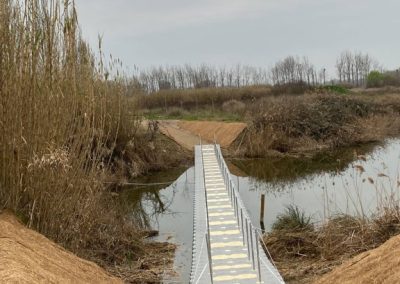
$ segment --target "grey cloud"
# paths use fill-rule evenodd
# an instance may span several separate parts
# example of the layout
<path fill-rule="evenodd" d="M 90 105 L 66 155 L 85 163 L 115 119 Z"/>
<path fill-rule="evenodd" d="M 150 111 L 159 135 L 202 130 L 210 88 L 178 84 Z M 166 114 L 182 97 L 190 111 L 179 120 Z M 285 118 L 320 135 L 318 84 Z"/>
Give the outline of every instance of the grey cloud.
<path fill-rule="evenodd" d="M 133 1 L 123 0 L 112 1 L 102 0 L 77 0 L 79 16 L 84 36 L 94 45 L 99 33 L 104 34 L 105 50 L 122 59 L 125 65 L 131 66 L 135 64 L 145 67 L 151 65 L 166 64 L 203 63 L 229 65 L 238 63 L 267 66 L 287 55 L 306 55 L 318 66 L 327 66 L 332 73 L 336 57 L 344 49 L 358 50 L 369 52 L 389 68 L 400 67 L 400 38 L 396 36 L 399 23 L 400 0 L 375 1 L 371 0 L 301 0 L 199 0 L 195 1 L 183 0 L 137 0 Z"/>

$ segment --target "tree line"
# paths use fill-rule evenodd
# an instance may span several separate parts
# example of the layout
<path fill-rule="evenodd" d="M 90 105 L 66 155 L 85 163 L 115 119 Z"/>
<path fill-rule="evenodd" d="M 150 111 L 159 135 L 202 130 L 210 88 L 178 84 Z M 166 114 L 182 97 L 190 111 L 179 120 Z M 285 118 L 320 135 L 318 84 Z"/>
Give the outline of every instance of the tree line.
<path fill-rule="evenodd" d="M 383 69 L 380 65 L 376 59 L 372 58 L 369 54 L 364 54 L 359 52 L 344 51 L 340 55 L 336 62 L 336 70 L 338 77 L 339 82 L 349 84 L 355 86 L 363 86 L 366 84 L 366 80 L 370 72 L 374 70 L 383 72 Z"/>
<path fill-rule="evenodd" d="M 155 67 L 142 71 L 137 71 L 132 80 L 134 85 L 149 93 L 164 89 L 188 89 L 195 88 L 238 87 L 254 85 L 264 85 L 269 83 L 268 73 L 266 69 L 239 64 L 233 67 L 216 67 L 203 64 L 195 67 L 187 64 L 182 66 L 177 66 Z"/>
<path fill-rule="evenodd" d="M 230 87 L 235 88 L 257 85 L 276 85 L 299 84 L 311 86 L 324 85 L 327 81 L 328 76 L 326 67 L 316 68 L 307 57 L 289 56 L 274 64 L 271 68 L 262 68 L 239 64 L 231 67 L 217 67 L 208 65 L 192 66 L 187 64 L 180 66 L 166 66 L 154 67 L 143 70 L 136 68 L 134 74 L 131 79 L 130 84 L 133 89 L 140 89 L 145 92 L 150 93 L 168 89 L 188 89 Z M 360 52 L 343 51 L 336 60 L 335 70 L 337 75 L 336 79 L 329 80 L 333 83 L 347 84 L 354 86 L 365 86 L 367 78 L 371 71 L 378 70 L 382 73 L 383 69 L 378 61 L 368 54 Z"/>

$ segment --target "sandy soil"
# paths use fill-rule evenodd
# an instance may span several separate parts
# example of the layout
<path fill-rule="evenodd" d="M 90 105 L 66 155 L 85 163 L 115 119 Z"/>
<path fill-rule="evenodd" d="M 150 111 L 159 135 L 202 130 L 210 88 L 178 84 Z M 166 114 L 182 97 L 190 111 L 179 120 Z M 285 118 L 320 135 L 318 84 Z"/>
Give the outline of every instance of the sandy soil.
<path fill-rule="evenodd" d="M 191 151 L 195 150 L 194 149 L 194 146 L 199 144 L 200 140 L 199 136 L 187 130 L 180 127 L 179 122 L 180 121 L 174 120 L 165 120 L 163 121 L 159 121 L 159 124 L 160 132 L 172 139 L 177 143 L 183 147 Z M 210 141 L 207 141 L 203 140 L 203 143 L 210 143 Z"/>
<path fill-rule="evenodd" d="M 349 260 L 321 278 L 316 281 L 315 284 L 331 284 L 329 283 L 353 284 L 364 283 L 362 284 L 375 283 L 400 283 L 400 235 L 392 238 L 376 249 L 365 252 Z"/>
<path fill-rule="evenodd" d="M 122 283 L 122 281 L 107 274 L 102 268 L 91 262 L 84 260 L 65 250 L 53 242 L 36 232 L 27 228 L 18 221 L 15 216 L 8 212 L 3 212 L 0 216 L 0 278 L 2 283 Z"/>
<path fill-rule="evenodd" d="M 159 121 L 160 131 L 187 149 L 192 151 L 194 146 L 200 143 L 200 136 L 203 144 L 213 142 L 215 137 L 218 144 L 219 144 L 224 148 L 228 148 L 233 142 L 247 126 L 245 123 L 232 123 L 209 121 L 188 121 L 167 120 L 163 121 Z"/>
<path fill-rule="evenodd" d="M 210 141 L 214 141 L 214 137 L 217 143 L 221 145 L 222 148 L 227 148 L 231 145 L 247 126 L 247 124 L 243 123 L 232 123 L 212 121 L 181 121 L 177 123 L 179 127 L 188 131 L 196 135 L 201 136 L 202 140 Z"/>

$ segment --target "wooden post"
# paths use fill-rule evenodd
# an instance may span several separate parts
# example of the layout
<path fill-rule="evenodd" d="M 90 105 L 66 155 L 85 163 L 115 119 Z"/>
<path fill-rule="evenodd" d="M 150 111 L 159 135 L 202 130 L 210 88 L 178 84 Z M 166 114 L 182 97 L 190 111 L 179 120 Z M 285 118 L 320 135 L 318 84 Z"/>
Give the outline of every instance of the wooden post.
<path fill-rule="evenodd" d="M 260 216 L 260 226 L 262 230 L 262 233 L 266 232 L 265 231 L 264 219 L 265 203 L 265 194 L 261 194 L 261 199 Z"/>

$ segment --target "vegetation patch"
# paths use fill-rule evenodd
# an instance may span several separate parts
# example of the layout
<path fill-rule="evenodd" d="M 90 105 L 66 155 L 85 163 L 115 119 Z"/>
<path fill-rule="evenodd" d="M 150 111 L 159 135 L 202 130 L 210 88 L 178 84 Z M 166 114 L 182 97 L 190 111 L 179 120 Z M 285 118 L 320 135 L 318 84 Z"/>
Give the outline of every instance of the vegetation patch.
<path fill-rule="evenodd" d="M 305 215 L 305 213 L 301 211 L 298 207 L 290 205 L 291 206 L 287 206 L 286 211 L 285 213 L 278 215 L 277 219 L 273 225 L 272 229 L 275 230 L 297 230 L 301 231 L 308 230 L 312 230 L 313 228 L 310 217 Z"/>
<path fill-rule="evenodd" d="M 69 1 L 11 1 L 1 1 L 0 19 L 0 141 L 0 209 L 7 208 L 15 212 L 28 227 L 36 230 L 81 257 L 95 261 L 105 267 L 120 267 L 146 259 L 147 254 L 145 240 L 147 231 L 135 220 L 130 208 L 123 206 L 110 185 L 122 176 L 127 178 L 152 170 L 163 169 L 168 163 L 177 164 L 179 147 L 174 149 L 175 156 L 171 159 L 165 154 L 169 147 L 176 147 L 165 142 L 156 129 L 143 128 L 132 101 L 128 101 L 125 95 L 126 88 L 124 79 L 117 76 L 112 77 L 101 58 L 96 58 L 87 44 L 80 36 L 75 6 Z M 116 60 L 110 63 L 111 70 L 118 65 Z M 171 250 L 171 245 L 159 244 Z M 143 264 L 142 272 L 147 268 Z M 152 281 L 157 281 L 157 274 Z"/>
<path fill-rule="evenodd" d="M 279 270 L 287 283 L 309 283 L 316 279 L 320 276 L 330 271 L 336 266 L 348 259 L 360 253 L 377 247 L 393 236 L 400 233 L 400 222 L 398 209 L 388 210 L 384 210 L 380 215 L 370 219 L 345 215 L 338 215 L 333 217 L 323 224 L 319 226 L 312 226 L 309 222 L 309 217 L 304 216 L 304 213 L 297 209 L 290 207 L 287 212 L 280 216 L 274 225 L 272 231 L 264 236 L 264 241 Z"/>
<path fill-rule="evenodd" d="M 356 95 L 346 96 L 329 94 L 325 95 L 282 96 L 262 99 L 259 103 L 254 105 L 249 113 L 252 121 L 241 142 L 237 144 L 238 149 L 246 156 L 259 157 L 265 156 L 274 151 L 293 154 L 319 151 L 325 149 L 346 146 L 354 144 L 378 141 L 390 136 L 400 134 L 400 123 L 398 118 L 400 101 L 397 97 L 389 96 L 384 97 L 372 96 L 365 97 Z"/>

